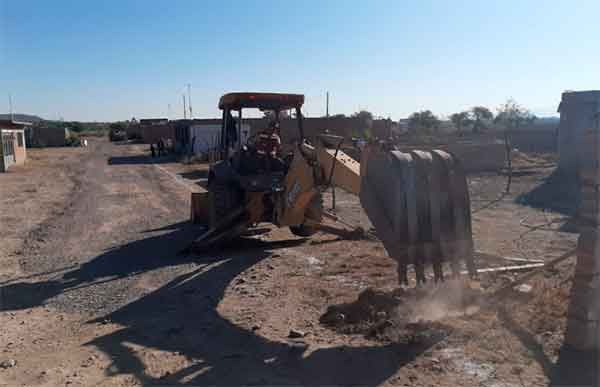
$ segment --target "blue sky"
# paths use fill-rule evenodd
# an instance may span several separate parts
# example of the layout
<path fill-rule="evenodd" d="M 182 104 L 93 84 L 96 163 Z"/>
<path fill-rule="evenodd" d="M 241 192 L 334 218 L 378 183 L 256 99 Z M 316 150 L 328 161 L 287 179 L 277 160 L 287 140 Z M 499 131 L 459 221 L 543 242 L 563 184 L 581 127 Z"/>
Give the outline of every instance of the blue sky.
<path fill-rule="evenodd" d="M 331 93 L 330 112 L 348 114 L 365 108 L 379 115 L 397 119 L 426 108 L 444 116 L 477 104 L 495 108 L 510 96 L 540 115 L 553 115 L 563 90 L 600 89 L 600 1 L 376 1 L 170 1 L 139 0 L 67 1 L 0 0 L 0 111 L 8 111 L 8 93 L 12 94 L 16 111 L 37 114 L 49 119 L 84 120 L 115 120 L 166 115 L 171 104 L 171 119 L 182 116 L 181 94 L 186 84 L 191 83 L 194 117 L 216 117 L 218 96 L 229 91 L 267 91 L 298 92 L 306 94 L 305 112 L 311 116 L 325 113 L 325 90 Z"/>

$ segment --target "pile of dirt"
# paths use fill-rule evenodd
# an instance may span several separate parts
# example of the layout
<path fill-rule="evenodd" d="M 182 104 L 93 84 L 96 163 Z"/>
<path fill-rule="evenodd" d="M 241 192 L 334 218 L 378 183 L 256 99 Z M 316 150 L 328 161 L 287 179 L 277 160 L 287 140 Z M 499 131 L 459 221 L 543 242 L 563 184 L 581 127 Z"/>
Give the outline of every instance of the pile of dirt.
<path fill-rule="evenodd" d="M 385 292 L 368 288 L 362 292 L 354 302 L 330 306 L 320 319 L 321 324 L 343 334 L 362 334 L 369 338 L 387 341 L 414 343 L 418 342 L 437 341 L 438 338 L 447 336 L 450 332 L 450 328 L 443 324 L 442 320 L 447 317 L 455 317 L 473 313 L 477 311 L 481 292 L 471 288 L 466 283 L 458 281 L 449 281 L 441 284 L 409 289 L 398 288 L 390 292 Z"/>
<path fill-rule="evenodd" d="M 385 292 L 369 288 L 361 293 L 356 301 L 350 303 L 330 306 L 320 319 L 321 324 L 331 327 L 345 334 L 362 333 L 367 333 L 375 326 L 390 319 L 394 314 L 398 306 L 402 304 L 403 289 L 398 289 L 391 292 Z"/>

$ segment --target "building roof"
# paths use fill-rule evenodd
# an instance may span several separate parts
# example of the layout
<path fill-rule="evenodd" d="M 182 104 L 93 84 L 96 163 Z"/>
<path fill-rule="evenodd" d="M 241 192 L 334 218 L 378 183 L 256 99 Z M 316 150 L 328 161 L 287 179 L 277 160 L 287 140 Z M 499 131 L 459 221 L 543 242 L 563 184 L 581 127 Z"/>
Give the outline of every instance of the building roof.
<path fill-rule="evenodd" d="M 146 118 L 144 119 L 140 119 L 139 122 L 141 125 L 148 124 L 156 124 L 161 123 L 168 122 L 168 118 Z"/>
<path fill-rule="evenodd" d="M 578 103 L 600 103 L 600 90 L 588 90 L 586 91 L 567 91 L 563 92 L 561 101 L 558 107 L 557 112 L 561 112 L 561 108 L 565 105 L 573 102 Z"/>
<path fill-rule="evenodd" d="M 6 120 L 0 119 L 0 128 L 3 129 L 23 129 L 27 126 L 31 126 L 32 124 L 28 122 L 23 122 L 10 120 Z"/>
<path fill-rule="evenodd" d="M 236 110 L 243 108 L 257 108 L 261 110 L 284 110 L 294 108 L 298 108 L 302 106 L 304 102 L 304 95 L 298 94 L 267 93 L 257 92 L 236 92 L 226 94 L 221 97 L 219 103 L 219 109 L 224 109 L 226 108 Z"/>

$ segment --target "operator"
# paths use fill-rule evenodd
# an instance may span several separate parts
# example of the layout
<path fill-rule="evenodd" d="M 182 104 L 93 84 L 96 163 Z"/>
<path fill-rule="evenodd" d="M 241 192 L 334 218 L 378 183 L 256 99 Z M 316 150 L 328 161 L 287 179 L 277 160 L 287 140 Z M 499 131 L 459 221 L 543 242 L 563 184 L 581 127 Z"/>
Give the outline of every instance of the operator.
<path fill-rule="evenodd" d="M 280 124 L 276 120 L 269 123 L 268 127 L 256 136 L 255 147 L 261 169 L 269 171 L 285 171 L 285 164 L 279 157 L 281 145 L 280 132 Z"/>
<path fill-rule="evenodd" d="M 279 135 L 280 129 L 279 123 L 275 121 L 271 121 L 265 130 L 259 133 L 257 137 L 256 144 L 256 150 L 259 155 L 267 155 L 271 157 L 276 157 L 279 152 L 281 145 L 281 140 Z"/>

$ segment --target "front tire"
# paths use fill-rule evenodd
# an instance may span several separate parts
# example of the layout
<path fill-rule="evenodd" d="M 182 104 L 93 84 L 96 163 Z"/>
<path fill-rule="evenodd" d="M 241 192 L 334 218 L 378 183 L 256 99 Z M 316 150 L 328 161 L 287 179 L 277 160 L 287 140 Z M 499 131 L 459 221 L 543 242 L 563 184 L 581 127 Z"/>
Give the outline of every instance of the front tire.
<path fill-rule="evenodd" d="M 321 194 L 316 194 L 313 198 L 309 204 L 305 212 L 305 219 L 309 219 L 315 222 L 321 222 L 322 218 L 323 206 L 323 200 Z M 292 233 L 297 236 L 304 237 L 309 237 L 315 234 L 319 230 L 315 227 L 309 226 L 303 224 L 295 226 L 290 226 L 289 228 Z"/>
<path fill-rule="evenodd" d="M 292 233 L 293 234 L 297 236 L 304 237 L 309 237 L 315 234 L 318 230 L 313 227 L 307 226 L 303 224 L 302 225 L 294 226 L 289 226 L 289 228 Z"/>

